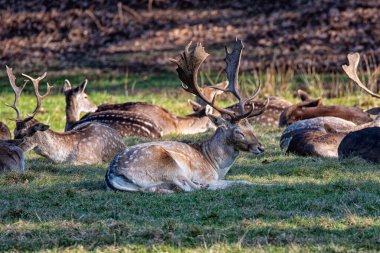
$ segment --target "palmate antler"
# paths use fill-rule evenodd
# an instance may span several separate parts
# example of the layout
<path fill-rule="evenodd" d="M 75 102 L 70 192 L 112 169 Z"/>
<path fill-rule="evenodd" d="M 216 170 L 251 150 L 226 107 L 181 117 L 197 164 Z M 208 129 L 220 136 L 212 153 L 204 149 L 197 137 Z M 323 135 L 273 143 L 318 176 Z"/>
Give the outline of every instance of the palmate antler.
<path fill-rule="evenodd" d="M 230 110 L 215 105 L 214 100 L 210 101 L 202 92 L 198 84 L 198 71 L 201 65 L 209 55 L 204 49 L 204 48 L 199 42 L 193 51 L 189 51 L 191 42 L 187 45 L 183 53 L 180 54 L 181 58 L 178 60 L 171 59 L 171 61 L 177 64 L 177 69 L 178 75 L 182 83 L 182 87 L 187 91 L 199 97 L 222 114 L 226 114 L 235 122 L 239 121 L 240 119 L 261 114 L 265 110 L 269 100 L 267 102 L 266 106 L 258 112 L 253 112 L 254 106 L 250 103 L 250 110 L 246 113 L 244 106 L 255 97 L 257 96 L 260 90 L 260 84 L 252 96 L 246 99 L 242 99 L 239 92 L 238 74 L 243 46 L 242 40 L 236 40 L 233 50 L 231 54 L 226 47 L 226 70 L 228 82 L 228 86 L 227 89 L 218 89 L 231 93 L 239 100 L 240 114 Z"/>
<path fill-rule="evenodd" d="M 349 63 L 349 65 L 343 65 L 342 67 L 345 72 L 352 81 L 353 81 L 361 88 L 373 97 L 380 98 L 380 95 L 373 92 L 366 87 L 360 80 L 357 74 L 357 69 L 360 59 L 360 54 L 358 53 L 354 53 L 352 54 L 348 54 L 347 56 Z"/>
<path fill-rule="evenodd" d="M 53 86 L 50 86 L 48 82 L 47 85 L 47 90 L 45 94 L 41 96 L 38 90 L 38 88 L 40 81 L 46 77 L 47 73 L 46 71 L 43 75 L 35 79 L 25 74 L 22 74 L 23 76 L 28 78 L 32 81 L 34 88 L 35 96 L 37 100 L 37 105 L 35 109 L 31 115 L 30 116 L 30 117 L 34 117 L 38 112 L 41 106 L 42 100 L 47 97 L 50 93 Z"/>
<path fill-rule="evenodd" d="M 7 66 L 6 65 L 7 76 L 8 74 L 9 81 L 11 85 L 15 94 L 15 98 L 13 104 L 11 105 L 5 104 L 8 106 L 12 108 L 16 111 L 17 117 L 14 119 L 11 120 L 20 121 L 21 119 L 21 115 L 20 111 L 18 107 L 18 103 L 21 93 L 28 81 L 29 80 L 25 80 L 23 85 L 18 87 L 16 84 L 16 78 L 14 74 L 13 75 L 13 70 Z"/>

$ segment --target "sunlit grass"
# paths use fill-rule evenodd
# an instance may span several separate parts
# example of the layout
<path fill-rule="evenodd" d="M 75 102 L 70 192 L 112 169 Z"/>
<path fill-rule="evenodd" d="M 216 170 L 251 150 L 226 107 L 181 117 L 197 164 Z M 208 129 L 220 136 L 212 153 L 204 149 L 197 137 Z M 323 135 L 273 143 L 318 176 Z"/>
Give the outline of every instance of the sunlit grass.
<path fill-rule="evenodd" d="M 27 154 L 26 172 L 22 174 L 13 173 L 0 176 L 0 251 L 55 251 L 144 252 L 282 252 L 334 251 L 338 252 L 380 251 L 380 169 L 378 165 L 369 164 L 359 159 L 351 159 L 344 161 L 287 155 L 280 150 L 277 139 L 282 129 L 255 126 L 256 135 L 266 147 L 265 153 L 259 155 L 241 154 L 226 179 L 243 179 L 258 183 L 271 183 L 275 186 L 241 186 L 213 192 L 204 190 L 191 193 L 165 194 L 108 192 L 103 189 L 103 180 L 108 164 L 92 166 L 71 166 L 55 164 L 31 152 Z M 176 114 L 184 114 L 192 112 L 186 101 L 192 97 L 174 86 L 164 90 L 165 79 L 148 77 L 146 87 L 138 88 L 138 82 L 133 93 L 130 86 L 124 89 L 123 79 L 112 78 L 90 82 L 88 88 L 90 98 L 97 104 L 108 102 L 147 101 L 164 107 Z M 46 112 L 37 116 L 40 121 L 50 125 L 55 131 L 62 131 L 65 122 L 63 94 L 59 93 L 64 77 L 60 76 L 55 85 L 55 93 L 46 99 L 43 106 Z M 20 107 L 24 116 L 34 110 L 35 101 L 29 90 L 22 96 Z M 327 100 L 325 104 L 337 103 L 347 105 L 360 104 L 369 101 L 365 96 Z M 0 105 L 0 119 L 14 128 L 12 122 L 4 119 L 14 117 L 14 111 Z M 184 139 L 199 140 L 213 134 L 210 132 L 194 136 L 168 136 L 163 139 Z M 13 96 L 2 89 L 0 103 L 11 103 Z M 150 140 L 133 137 L 124 139 L 127 145 L 132 145 Z M 103 89 L 108 81 L 116 86 L 108 90 Z M 72 84 L 80 82 L 81 76 L 73 76 Z"/>

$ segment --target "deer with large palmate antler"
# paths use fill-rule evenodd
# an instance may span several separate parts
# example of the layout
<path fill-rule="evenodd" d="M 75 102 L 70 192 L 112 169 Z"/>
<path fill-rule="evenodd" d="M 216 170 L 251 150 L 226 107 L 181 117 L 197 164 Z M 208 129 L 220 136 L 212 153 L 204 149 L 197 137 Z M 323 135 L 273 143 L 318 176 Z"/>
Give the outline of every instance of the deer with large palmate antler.
<path fill-rule="evenodd" d="M 210 106 L 222 114 L 229 115 L 228 120 L 208 113 L 210 118 L 218 127 L 215 133 L 210 139 L 203 142 L 189 143 L 174 141 L 151 142 L 130 147 L 116 156 L 111 162 L 105 177 L 106 187 L 117 190 L 132 191 L 171 192 L 180 190 L 185 191 L 191 191 L 204 188 L 213 190 L 226 188 L 238 184 L 250 185 L 254 183 L 246 181 L 231 181 L 223 179 L 233 164 L 240 151 L 249 152 L 253 154 L 259 154 L 263 152 L 264 148 L 254 135 L 252 127 L 246 118 L 255 115 L 261 114 L 265 109 L 254 111 L 254 107 L 250 102 L 259 92 L 260 86 L 252 96 L 243 100 L 239 92 L 238 73 L 243 45 L 241 41 L 237 40 L 231 53 L 226 49 L 226 71 L 229 85 L 225 91 L 232 93 L 239 101 L 239 113 L 217 106 L 214 100 L 210 100 L 201 92 L 197 78 L 199 68 L 208 56 L 203 47 L 199 43 L 193 50 L 189 51 L 191 43 L 186 47 L 179 60 L 172 60 L 177 66 L 177 72 L 185 90 L 201 98 Z M 248 112 L 244 109 L 246 104 L 250 105 Z"/>
<path fill-rule="evenodd" d="M 159 106 L 144 102 L 129 102 L 121 104 L 105 104 L 97 106 L 89 100 L 85 91 L 87 80 L 82 84 L 76 88 L 72 88 L 70 82 L 66 79 L 64 89 L 66 100 L 66 124 L 65 131 L 75 128 L 84 123 L 91 122 L 98 122 L 106 124 L 117 130 L 124 136 L 133 135 L 155 138 L 170 134 L 194 134 L 204 132 L 216 128 L 204 113 L 204 108 L 198 112 L 184 116 L 177 116 L 171 113 L 167 110 Z M 212 99 L 221 92 L 212 92 L 207 88 L 207 98 Z M 88 112 L 95 109 L 97 111 L 90 113 L 79 119 L 80 112 Z M 215 86 L 222 88 L 226 87 L 226 81 Z"/>
<path fill-rule="evenodd" d="M 125 148 L 122 138 L 115 130 L 105 125 L 99 124 L 87 124 L 75 130 L 64 133 L 58 133 L 50 130 L 48 125 L 43 124 L 37 121 L 34 117 L 39 111 L 43 100 L 49 95 L 52 88 L 48 83 L 46 94 L 42 95 L 38 91 L 40 81 L 46 77 L 46 72 L 41 76 L 37 78 L 33 78 L 27 75 L 23 74 L 23 76 L 29 79 L 33 83 L 35 96 L 37 101 L 37 106 L 31 115 L 25 119 L 21 119 L 21 115 L 17 105 L 20 95 L 22 89 L 25 85 L 21 87 L 16 87 L 16 78 L 13 73 L 12 69 L 7 67 L 7 73 L 11 84 L 14 88 L 15 96 L 15 101 L 11 107 L 15 110 L 17 115 L 16 122 L 16 127 L 14 131 L 15 139 L 21 139 L 22 143 L 18 146 L 24 151 L 34 150 L 38 154 L 58 163 L 79 164 L 90 164 L 106 162 L 110 160 L 113 156 Z"/>
<path fill-rule="evenodd" d="M 372 124 L 365 125 L 361 130 L 353 131 L 344 137 L 340 144 L 338 148 L 338 154 L 340 159 L 342 159 L 351 156 L 358 156 L 368 161 L 376 163 L 380 163 L 380 107 L 376 107 L 369 110 L 370 113 L 378 116 Z M 347 56 L 348 57 L 349 65 L 342 65 L 343 69 L 352 81 L 358 86 L 373 97 L 380 99 L 380 95 L 373 92 L 364 85 L 359 78 L 357 73 L 357 69 L 359 64 L 360 58 L 360 53 L 354 53 Z"/>

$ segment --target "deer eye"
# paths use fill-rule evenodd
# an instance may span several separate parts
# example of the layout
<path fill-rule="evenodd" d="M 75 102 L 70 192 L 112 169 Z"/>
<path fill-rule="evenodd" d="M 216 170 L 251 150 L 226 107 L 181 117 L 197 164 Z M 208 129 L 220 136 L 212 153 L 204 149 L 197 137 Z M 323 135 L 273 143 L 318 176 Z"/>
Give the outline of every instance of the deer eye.
<path fill-rule="evenodd" d="M 245 138 L 245 135 L 239 130 L 235 130 L 234 133 L 236 136 L 237 137 L 241 138 Z"/>

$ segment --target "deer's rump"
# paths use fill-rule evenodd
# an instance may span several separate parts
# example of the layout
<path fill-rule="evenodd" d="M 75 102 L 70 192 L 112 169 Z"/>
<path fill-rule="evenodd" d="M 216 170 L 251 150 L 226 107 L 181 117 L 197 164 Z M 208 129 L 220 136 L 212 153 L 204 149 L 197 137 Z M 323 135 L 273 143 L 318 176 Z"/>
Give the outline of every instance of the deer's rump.
<path fill-rule="evenodd" d="M 376 163 L 380 163 L 380 127 L 372 127 L 368 128 L 362 129 L 361 130 L 349 133 L 342 141 L 339 146 L 338 151 L 339 157 L 340 159 L 345 158 L 352 156 L 358 156 L 368 161 Z"/>
<path fill-rule="evenodd" d="M 89 122 L 96 122 L 104 124 L 116 130 L 123 136 L 137 136 L 153 138 L 158 138 L 162 136 L 162 130 L 151 120 L 143 115 L 125 111 L 109 110 L 111 111 L 102 111 L 88 114 L 83 117 L 71 127 L 75 129 L 83 124 Z"/>

